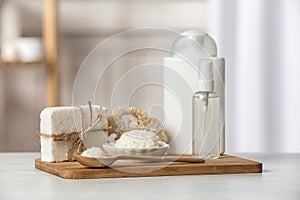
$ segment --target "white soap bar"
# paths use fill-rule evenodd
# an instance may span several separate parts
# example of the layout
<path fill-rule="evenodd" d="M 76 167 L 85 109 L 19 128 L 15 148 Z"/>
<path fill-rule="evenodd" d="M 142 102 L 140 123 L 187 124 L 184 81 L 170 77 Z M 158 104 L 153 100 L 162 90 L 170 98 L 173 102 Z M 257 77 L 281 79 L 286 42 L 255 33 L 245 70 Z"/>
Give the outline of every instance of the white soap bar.
<path fill-rule="evenodd" d="M 72 141 L 54 141 L 54 138 L 41 136 L 41 161 L 46 162 L 56 162 L 67 161 L 68 159 L 68 151 L 72 144 Z M 108 133 L 107 131 L 92 131 L 87 134 L 87 135 L 83 142 L 85 147 L 87 148 L 96 147 L 102 147 L 103 143 L 107 143 Z"/>
<path fill-rule="evenodd" d="M 69 149 L 72 144 L 72 141 L 52 141 L 55 139 L 48 137 L 41 137 L 41 161 L 46 162 L 55 162 L 64 161 L 68 160 L 68 155 L 67 153 Z"/>
<path fill-rule="evenodd" d="M 76 132 L 81 130 L 82 121 L 80 108 L 75 106 L 65 106 L 61 107 L 50 107 L 46 108 L 41 112 L 40 117 L 41 121 L 40 122 L 40 132 L 46 134 L 54 134 L 58 135 L 60 134 L 67 133 Z M 90 110 L 88 105 L 84 105 L 86 106 L 81 106 L 82 111 L 82 115 L 84 123 L 83 124 L 83 128 L 85 129 L 89 126 L 90 118 Z M 93 115 L 93 121 L 95 121 L 97 115 L 100 114 L 106 119 L 107 117 L 107 109 L 104 107 L 96 105 L 92 105 Z M 99 124 L 91 130 L 101 130 L 108 127 L 108 123 L 107 120 L 101 120 Z"/>
<path fill-rule="evenodd" d="M 55 162 L 64 161 L 68 160 L 68 152 L 70 148 L 74 141 L 55 141 L 54 135 L 58 135 L 81 131 L 81 114 L 80 108 L 72 106 L 66 106 L 64 107 L 52 107 L 46 108 L 41 112 L 40 131 L 43 135 L 41 137 L 41 160 L 45 162 Z M 99 113 L 103 116 L 100 122 L 89 132 L 86 134 L 83 143 L 87 149 L 93 146 L 100 147 L 107 142 L 108 134 L 106 130 L 108 128 L 107 113 L 107 109 L 104 107 L 94 105 L 92 106 L 93 114 L 93 123 L 96 119 L 96 117 Z M 90 112 L 88 104 L 87 106 L 82 106 L 83 128 L 85 129 L 89 126 L 90 116 Z"/>

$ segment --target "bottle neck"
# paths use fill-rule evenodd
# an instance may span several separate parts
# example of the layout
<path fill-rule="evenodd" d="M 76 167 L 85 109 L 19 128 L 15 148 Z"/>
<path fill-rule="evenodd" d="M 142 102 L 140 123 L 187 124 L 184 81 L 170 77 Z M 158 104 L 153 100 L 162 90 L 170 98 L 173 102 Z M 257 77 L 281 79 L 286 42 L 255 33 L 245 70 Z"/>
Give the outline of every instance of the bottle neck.
<path fill-rule="evenodd" d="M 209 92 L 207 91 L 201 91 L 197 92 L 199 99 L 202 105 L 202 110 L 206 112 L 208 109 L 208 102 Z"/>
<path fill-rule="evenodd" d="M 213 92 L 214 90 L 214 80 L 198 80 L 198 91 L 203 92 Z"/>

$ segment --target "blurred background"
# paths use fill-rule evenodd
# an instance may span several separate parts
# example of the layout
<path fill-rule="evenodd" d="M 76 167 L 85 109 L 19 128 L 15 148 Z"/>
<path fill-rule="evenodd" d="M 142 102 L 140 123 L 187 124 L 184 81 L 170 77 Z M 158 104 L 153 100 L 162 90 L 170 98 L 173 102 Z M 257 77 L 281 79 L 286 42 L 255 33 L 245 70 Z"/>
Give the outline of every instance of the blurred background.
<path fill-rule="evenodd" d="M 300 152 L 300 121 L 297 113 L 300 113 L 300 82 L 298 77 L 300 73 L 299 59 L 300 51 L 300 0 L 255 0 L 251 1 L 243 0 L 159 0 L 57 0 L 57 6 L 53 6 L 53 0 L 0 0 L 0 43 L 1 47 L 0 80 L 0 152 L 11 151 L 39 151 L 39 113 L 46 105 L 70 105 L 72 101 L 72 91 L 75 77 L 80 65 L 91 50 L 99 43 L 112 35 L 131 28 L 154 27 L 170 28 L 180 32 L 190 29 L 199 29 L 209 33 L 215 40 L 218 46 L 218 55 L 226 58 L 226 152 Z M 151 57 L 151 52 L 144 52 L 133 56 L 145 61 Z M 58 38 L 54 35 L 58 26 Z M 156 35 L 158 40 L 163 36 Z"/>

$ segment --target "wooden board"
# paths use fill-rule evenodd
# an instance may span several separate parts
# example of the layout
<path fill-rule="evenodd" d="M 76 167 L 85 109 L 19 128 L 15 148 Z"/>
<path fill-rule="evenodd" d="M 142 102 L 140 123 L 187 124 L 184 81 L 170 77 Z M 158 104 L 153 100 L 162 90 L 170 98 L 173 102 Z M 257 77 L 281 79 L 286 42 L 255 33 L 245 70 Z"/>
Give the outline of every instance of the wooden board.
<path fill-rule="evenodd" d="M 114 164 L 113 168 L 89 168 L 83 166 L 77 162 L 69 162 L 51 163 L 43 162 L 39 159 L 35 159 L 35 168 L 63 178 L 72 179 L 83 179 L 106 178 L 135 177 L 162 176 L 192 175 L 215 174 L 227 174 L 250 173 L 258 173 L 262 172 L 262 163 L 237 157 L 227 155 L 223 155 L 218 159 L 212 160 L 208 160 L 204 163 L 174 163 L 162 166 L 162 163 L 138 163 L 132 164 L 121 162 Z"/>

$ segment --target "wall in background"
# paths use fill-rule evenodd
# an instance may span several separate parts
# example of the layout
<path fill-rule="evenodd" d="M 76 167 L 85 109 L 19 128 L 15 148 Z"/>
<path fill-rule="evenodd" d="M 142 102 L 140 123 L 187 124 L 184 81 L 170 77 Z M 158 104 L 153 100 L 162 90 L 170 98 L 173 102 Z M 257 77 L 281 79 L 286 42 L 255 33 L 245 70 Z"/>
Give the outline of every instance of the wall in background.
<path fill-rule="evenodd" d="M 60 42 L 59 46 L 60 58 L 60 101 L 62 105 L 71 105 L 73 83 L 77 71 L 82 61 L 97 44 L 112 35 L 126 29 L 151 26 L 171 28 L 180 31 L 188 29 L 195 29 L 210 30 L 211 35 L 215 38 L 219 48 L 219 55 L 226 57 L 226 146 L 227 152 L 300 152 L 299 140 L 300 124 L 296 114 L 300 112 L 299 64 L 297 59 L 300 49 L 300 36 L 299 16 L 300 2 L 296 0 L 268 0 L 264 1 L 256 0 L 251 1 L 243 0 L 211 0 L 212 4 L 208 1 L 186 0 L 133 0 L 129 1 L 115 0 L 88 0 L 84 1 L 72 0 L 59 0 L 59 9 Z M 44 84 L 45 74 L 43 68 L 28 68 L 0 69 L 0 151 L 39 151 L 39 112 L 43 109 L 45 98 Z M 42 0 L 21 1 L 15 0 L 18 4 L 22 20 L 24 36 L 41 35 Z M 147 52 L 136 55 L 140 63 L 157 58 L 154 53 Z"/>
<path fill-rule="evenodd" d="M 60 75 L 60 101 L 62 105 L 68 105 L 72 103 L 72 92 L 74 79 L 77 71 L 81 63 L 86 56 L 97 44 L 113 34 L 128 29 L 138 27 L 166 27 L 181 31 L 188 29 L 207 29 L 208 11 L 209 6 L 207 1 L 188 0 L 166 0 L 160 1 L 156 0 L 152 0 L 137 1 L 139 0 L 125 1 L 119 0 L 113 1 L 103 0 L 99 1 L 93 0 L 78 1 L 74 0 L 59 0 L 59 15 L 60 41 L 59 45 Z M 39 151 L 39 114 L 44 105 L 45 97 L 44 87 L 45 75 L 43 67 L 39 68 L 30 68 L 0 69 L 0 124 L 1 128 L 0 133 L 0 151 Z M 31 36 L 41 35 L 42 0 L 33 0 L 27 1 L 15 0 L 19 8 L 22 21 L 24 35 Z"/>
<path fill-rule="evenodd" d="M 244 0 L 230 0 L 226 1 L 218 0 L 213 0 L 212 9 L 211 33 L 218 43 L 220 54 L 226 57 L 227 67 L 226 66 L 227 112 L 227 150 L 232 151 L 265 152 L 300 152 L 300 146 L 297 142 L 300 141 L 300 126 L 298 114 L 300 111 L 300 89 L 299 76 L 300 72 L 299 63 L 300 41 L 300 1 L 296 0 L 254 0 L 250 1 Z"/>

